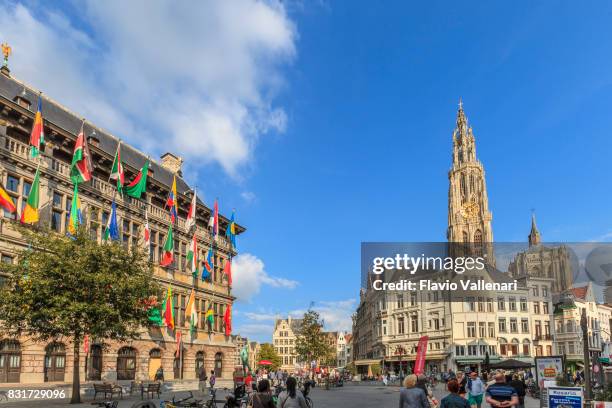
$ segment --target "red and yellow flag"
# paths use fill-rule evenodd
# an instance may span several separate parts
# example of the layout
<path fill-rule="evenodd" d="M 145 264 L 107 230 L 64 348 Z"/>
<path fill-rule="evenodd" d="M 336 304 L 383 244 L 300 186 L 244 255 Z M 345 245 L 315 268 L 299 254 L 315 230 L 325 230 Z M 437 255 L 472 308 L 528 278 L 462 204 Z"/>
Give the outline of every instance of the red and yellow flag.
<path fill-rule="evenodd" d="M 11 213 L 15 213 L 16 209 L 15 205 L 11 197 L 6 191 L 2 185 L 0 185 L 0 206 L 5 210 Z"/>
<path fill-rule="evenodd" d="M 40 152 L 41 144 L 44 144 L 44 129 L 42 111 L 42 99 L 39 94 L 37 114 L 35 116 L 33 127 L 31 132 L 30 141 L 31 150 L 30 151 L 30 155 L 33 159 L 38 156 Z"/>

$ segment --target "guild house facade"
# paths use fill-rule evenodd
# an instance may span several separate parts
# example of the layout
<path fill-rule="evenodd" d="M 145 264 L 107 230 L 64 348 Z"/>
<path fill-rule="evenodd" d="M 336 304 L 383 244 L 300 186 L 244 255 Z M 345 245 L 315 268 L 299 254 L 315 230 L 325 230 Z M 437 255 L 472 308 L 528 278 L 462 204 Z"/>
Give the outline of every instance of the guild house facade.
<path fill-rule="evenodd" d="M 236 349 L 231 336 L 224 335 L 223 316 L 234 300 L 228 282 L 221 269 L 225 260 L 237 254 L 224 234 L 229 218 L 219 215 L 219 238 L 211 244 L 215 247 L 215 268 L 209 283 L 194 279 L 187 267 L 186 257 L 191 237 L 185 230 L 185 219 L 194 190 L 184 180 L 181 173 L 182 159 L 168 152 L 159 161 L 151 160 L 146 192 L 139 201 L 125 195 L 116 197 L 120 242 L 127 247 L 141 245 L 146 214 L 151 231 L 150 256 L 154 266 L 154 275 L 164 289 L 170 285 L 174 298 L 175 325 L 185 340 L 181 359 L 175 356 L 176 338 L 164 328 L 143 330 L 140 338 L 125 342 L 105 341 L 106 347 L 102 347 L 102 339 L 91 339 L 87 357 L 81 359 L 81 380 L 149 380 L 158 368 L 163 367 L 166 380 L 195 378 L 199 367 L 215 371 L 219 378 L 230 378 L 236 361 Z M 29 157 L 29 137 L 37 107 L 39 91 L 11 77 L 8 69 L 3 68 L 0 78 L 0 179 L 20 212 L 24 206 L 35 174 L 37 163 Z M 70 165 L 76 138 L 81 126 L 82 118 L 43 95 L 42 106 L 46 142 L 40 156 L 40 222 L 62 234 L 66 231 L 73 189 L 69 176 Z M 36 383 L 72 381 L 72 346 L 70 338 L 59 338 L 46 343 L 35 342 L 31 337 L 9 338 L 0 333 L 0 383 Z M 116 137 L 86 121 L 84 127 L 94 167 L 92 180 L 79 186 L 83 222 L 88 228 L 93 239 L 101 241 L 116 190 L 115 186 L 107 182 L 118 143 Z M 163 207 L 176 174 L 178 197 L 178 219 L 174 231 L 174 264 L 169 268 L 158 267 L 169 222 L 168 210 Z M 0 258 L 2 262 L 16 262 L 15 255 L 26 243 L 10 226 L 17 216 L 6 212 L 0 222 Z M 197 207 L 196 229 L 201 261 L 205 259 L 212 237 L 207 225 L 212 210 L 199 200 Z M 148 158 L 146 154 L 122 142 L 121 153 L 127 182 L 131 181 Z M 185 309 L 191 287 L 195 286 L 199 318 L 197 334 L 192 340 L 188 334 Z M 214 312 L 214 324 L 210 332 L 203 319 L 210 306 Z M 245 230 L 237 224 L 236 235 Z"/>

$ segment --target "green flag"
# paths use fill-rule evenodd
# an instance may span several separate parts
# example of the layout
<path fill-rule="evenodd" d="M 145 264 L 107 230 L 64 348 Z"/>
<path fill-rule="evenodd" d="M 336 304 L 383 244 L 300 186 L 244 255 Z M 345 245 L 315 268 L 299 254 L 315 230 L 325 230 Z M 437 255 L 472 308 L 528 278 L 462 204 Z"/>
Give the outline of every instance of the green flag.
<path fill-rule="evenodd" d="M 146 185 L 149 165 L 149 161 L 147 160 L 144 165 L 136 176 L 132 182 L 125 187 L 125 191 L 127 195 L 135 198 L 140 199 L 142 194 L 146 191 Z"/>

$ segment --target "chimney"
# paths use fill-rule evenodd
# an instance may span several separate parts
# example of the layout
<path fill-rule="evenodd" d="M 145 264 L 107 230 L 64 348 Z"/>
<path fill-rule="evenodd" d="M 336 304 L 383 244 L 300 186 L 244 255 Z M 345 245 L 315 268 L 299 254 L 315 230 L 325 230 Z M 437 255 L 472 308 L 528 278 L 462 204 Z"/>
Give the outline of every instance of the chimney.
<path fill-rule="evenodd" d="M 182 158 L 171 153 L 168 152 L 161 155 L 161 163 L 163 167 L 173 173 L 175 173 L 182 177 L 182 171 L 181 167 L 182 167 L 183 160 Z"/>

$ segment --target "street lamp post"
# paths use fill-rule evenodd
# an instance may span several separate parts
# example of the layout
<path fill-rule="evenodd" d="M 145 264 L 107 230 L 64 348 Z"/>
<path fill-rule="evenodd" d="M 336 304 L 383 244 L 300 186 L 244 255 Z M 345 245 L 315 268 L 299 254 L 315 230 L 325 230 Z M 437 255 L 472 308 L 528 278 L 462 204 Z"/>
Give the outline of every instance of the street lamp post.
<path fill-rule="evenodd" d="M 585 392 L 585 405 L 590 407 L 591 395 L 591 381 L 589 348 L 588 327 L 588 323 L 586 311 L 586 308 L 583 308 L 580 323 L 582 331 L 583 350 L 584 366 Z"/>

